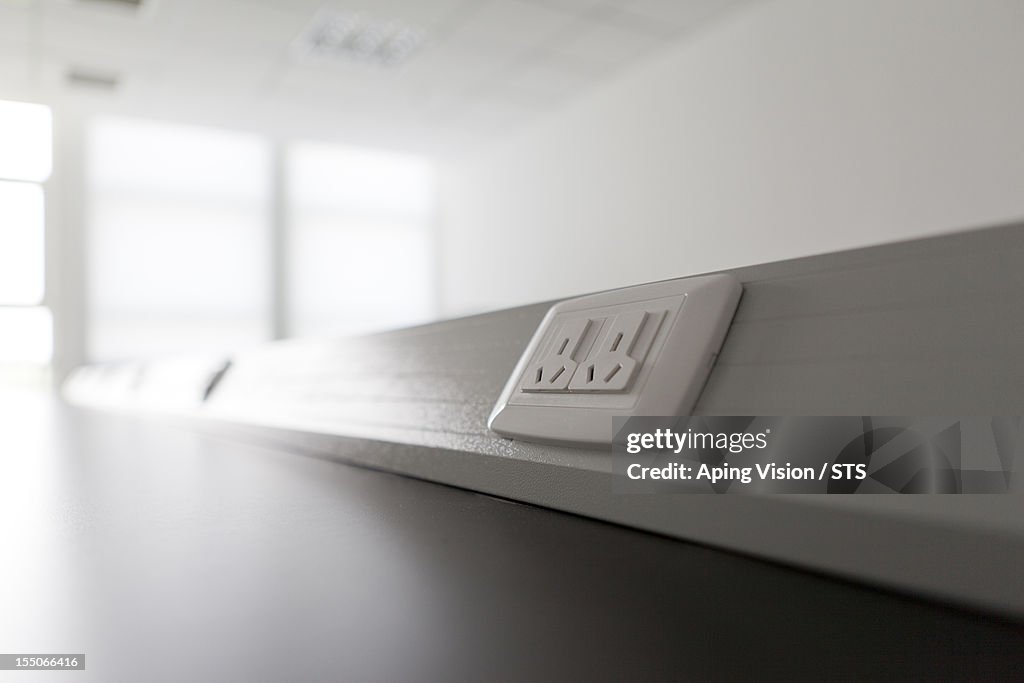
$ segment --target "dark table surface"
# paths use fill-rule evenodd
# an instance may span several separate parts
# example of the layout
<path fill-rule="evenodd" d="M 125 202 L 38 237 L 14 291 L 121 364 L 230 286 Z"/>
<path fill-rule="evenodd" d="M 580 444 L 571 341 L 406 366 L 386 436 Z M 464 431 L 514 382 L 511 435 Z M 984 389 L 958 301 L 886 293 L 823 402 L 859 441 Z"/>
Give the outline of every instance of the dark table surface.
<path fill-rule="evenodd" d="M 0 680 L 182 681 L 802 680 L 1024 680 L 1024 630 L 1021 626 L 611 525 L 389 474 L 334 463 L 149 420 L 80 411 L 39 396 L 9 396 L 0 401 L 0 653 L 86 653 L 85 672 L 0 672 Z"/>

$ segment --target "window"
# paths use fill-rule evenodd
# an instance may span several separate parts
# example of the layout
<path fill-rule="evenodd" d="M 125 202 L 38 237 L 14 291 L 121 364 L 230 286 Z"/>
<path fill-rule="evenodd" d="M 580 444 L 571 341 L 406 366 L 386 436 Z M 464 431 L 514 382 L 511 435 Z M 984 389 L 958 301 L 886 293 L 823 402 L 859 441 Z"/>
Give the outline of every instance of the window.
<path fill-rule="evenodd" d="M 0 101 L 0 178 L 40 183 L 48 179 L 51 171 L 52 157 L 52 116 L 50 108 L 44 105 L 16 102 Z"/>
<path fill-rule="evenodd" d="M 107 116 L 94 122 L 88 132 L 86 166 L 88 196 L 86 345 L 90 361 L 144 358 L 174 353 L 229 352 L 275 336 L 341 335 L 424 322 L 434 315 L 433 233 L 434 190 L 432 168 L 421 158 L 322 144 L 296 143 L 276 158 L 266 138 L 236 132 Z M 274 243 L 285 246 L 281 253 L 271 252 Z"/>
<path fill-rule="evenodd" d="M 113 118 L 99 120 L 90 130 L 87 169 L 90 193 L 88 347 L 92 361 L 145 357 L 167 353 L 222 352 L 266 340 L 270 335 L 269 197 L 270 151 L 261 137 L 213 129 Z"/>
<path fill-rule="evenodd" d="M 16 376 L 40 377 L 48 366 L 52 355 L 52 326 L 50 313 L 45 304 L 45 231 L 43 182 L 50 174 L 52 150 L 52 116 L 49 107 L 36 104 L 0 101 L 0 376 L 6 379 Z"/>
<path fill-rule="evenodd" d="M 323 144 L 298 143 L 289 150 L 286 167 L 289 234 L 288 287 L 287 297 L 290 333 L 298 336 L 347 334 L 424 322 L 434 313 L 434 274 L 432 264 L 433 177 L 430 166 L 420 158 Z"/>
<path fill-rule="evenodd" d="M 35 305 L 42 302 L 44 295 L 44 251 L 45 247 L 44 230 L 44 197 L 42 187 L 36 183 L 0 181 L 0 303 L 7 305 Z"/>
<path fill-rule="evenodd" d="M 0 310 L 0 354 L 7 365 L 22 364 L 43 368 L 50 362 L 52 353 L 52 324 L 50 312 L 46 307 L 37 306 L 33 307 L 13 307 Z"/>

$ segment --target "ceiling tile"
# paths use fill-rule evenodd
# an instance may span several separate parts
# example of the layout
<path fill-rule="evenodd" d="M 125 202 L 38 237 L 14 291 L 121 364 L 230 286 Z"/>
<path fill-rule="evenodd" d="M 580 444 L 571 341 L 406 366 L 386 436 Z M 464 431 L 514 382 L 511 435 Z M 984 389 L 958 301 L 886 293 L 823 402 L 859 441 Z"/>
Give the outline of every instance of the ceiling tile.
<path fill-rule="evenodd" d="M 26 46 L 32 41 L 32 13 L 25 7 L 18 5 L 0 4 L 0 46 L 7 48 Z"/>
<path fill-rule="evenodd" d="M 741 4 L 746 0 L 616 0 L 615 5 L 622 10 L 633 15 L 649 18 L 659 22 L 665 22 L 677 29 L 684 30 L 692 28 L 712 16 L 721 14 L 736 6 Z"/>
<path fill-rule="evenodd" d="M 177 2 L 198 2 L 198 6 L 188 12 L 176 36 L 177 41 L 182 45 L 207 47 L 225 52 L 250 51 L 275 52 L 284 57 L 287 47 L 313 16 L 306 11 L 296 12 L 246 1 L 232 0 L 203 1 L 197 0 L 173 0 Z"/>
<path fill-rule="evenodd" d="M 552 104 L 556 97 L 549 94 L 545 94 L 535 89 L 527 88 L 503 80 L 476 94 L 477 102 L 486 102 L 488 106 L 498 107 L 502 106 L 527 111 L 541 111 L 546 109 Z"/>
<path fill-rule="evenodd" d="M 403 88 L 426 97 L 459 93 L 478 89 L 496 76 L 508 64 L 508 57 L 490 51 L 483 47 L 441 43 L 427 46 L 407 63 L 389 73 L 393 87 Z"/>
<path fill-rule="evenodd" d="M 219 88 L 225 93 L 254 93 L 266 88 L 271 70 L 277 66 L 269 59 L 216 58 L 211 55 L 193 52 L 187 55 L 179 55 L 163 62 L 151 71 L 156 74 L 170 87 L 174 87 L 182 92 L 188 92 L 194 87 L 208 87 Z"/>
<path fill-rule="evenodd" d="M 414 119 L 425 125 L 432 125 L 443 124 L 459 117 L 466 110 L 479 101 L 479 96 L 473 96 L 462 94 L 438 93 L 419 102 L 414 113 Z"/>
<path fill-rule="evenodd" d="M 0 48 L 0 99 L 10 98 L 21 99 L 25 91 L 32 85 L 33 73 L 32 61 L 26 55 L 16 54 L 8 51 L 5 46 Z"/>
<path fill-rule="evenodd" d="M 429 32 L 435 31 L 450 21 L 456 21 L 462 15 L 471 11 L 477 5 L 486 1 L 484 0 L 332 0 L 324 6 L 333 10 L 363 13 L 377 20 L 396 22 L 423 29 Z"/>
<path fill-rule="evenodd" d="M 153 23 L 138 15 L 122 13 L 94 12 L 77 4 L 55 4 L 49 6 L 42 12 L 41 21 L 42 28 L 41 47 L 46 56 L 61 59 L 70 62 L 100 62 L 109 66 L 128 67 L 146 67 L 175 46 L 155 31 Z"/>
<path fill-rule="evenodd" d="M 622 3 L 617 2 L 610 4 L 604 4 L 594 9 L 587 17 L 602 23 L 645 34 L 655 37 L 668 38 L 678 35 L 679 31 L 675 23 L 659 18 L 626 9 Z"/>
<path fill-rule="evenodd" d="M 272 77 L 274 94 L 283 98 L 300 97 L 355 97 L 360 95 L 368 99 L 382 87 L 379 81 L 361 69 L 359 65 L 335 65 L 316 68 L 294 66 L 285 68 Z"/>
<path fill-rule="evenodd" d="M 500 101 L 484 100 L 469 106 L 466 110 L 450 120 L 450 124 L 455 125 L 469 132 L 489 134 L 505 132 L 525 124 L 537 110 L 531 107 Z"/>
<path fill-rule="evenodd" d="M 577 33 L 559 42 L 557 52 L 571 59 L 575 59 L 584 64 L 608 67 L 618 67 L 644 56 L 656 49 L 667 45 L 664 39 L 631 29 L 596 21 L 591 21 Z"/>
<path fill-rule="evenodd" d="M 597 6 L 607 4 L 610 0 L 522 0 L 531 4 L 540 5 L 582 15 L 587 13 Z"/>
<path fill-rule="evenodd" d="M 324 4 L 323 0 L 245 0 L 245 4 L 251 6 L 255 5 L 287 12 L 294 13 L 303 14 L 307 16 L 312 16 L 315 11 Z M 166 2 L 167 0 L 157 0 L 160 2 Z M 169 0 L 173 2 L 177 0 Z"/>
<path fill-rule="evenodd" d="M 574 14 L 557 8 L 514 0 L 485 0 L 445 36 L 440 36 L 438 40 L 475 46 L 510 57 L 525 53 L 534 48 L 545 44 L 577 23 L 580 19 Z"/>
<path fill-rule="evenodd" d="M 467 144 L 525 125 L 555 104 L 587 90 L 620 67 L 643 58 L 707 16 L 742 0 L 150 0 L 137 12 L 105 3 L 69 0 L 0 0 L 0 92 L 13 92 L 28 80 L 32 87 L 65 91 L 64 75 L 70 65 L 122 76 L 121 86 L 113 93 L 89 95 L 88 91 L 75 91 L 75 97 L 90 98 L 97 110 L 165 116 L 230 125 L 279 131 L 301 130 L 313 135 L 412 145 L 420 139 L 441 150 L 457 139 Z M 375 19 L 423 27 L 428 38 L 408 62 L 390 69 L 376 65 L 295 61 L 292 43 L 321 7 L 365 13 Z"/>
<path fill-rule="evenodd" d="M 564 96 L 576 93 L 594 84 L 598 79 L 595 73 L 581 70 L 554 56 L 545 55 L 545 57 L 527 62 L 509 71 L 501 82 L 524 92 L 532 93 L 538 97 L 547 100 L 560 99 Z"/>

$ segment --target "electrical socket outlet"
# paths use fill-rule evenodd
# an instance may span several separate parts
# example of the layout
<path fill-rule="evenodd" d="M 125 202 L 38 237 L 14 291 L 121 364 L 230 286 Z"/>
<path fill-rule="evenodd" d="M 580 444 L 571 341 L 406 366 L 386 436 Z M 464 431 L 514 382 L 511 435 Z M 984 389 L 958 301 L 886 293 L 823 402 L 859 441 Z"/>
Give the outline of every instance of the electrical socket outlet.
<path fill-rule="evenodd" d="M 530 366 L 525 376 L 522 390 L 526 392 L 554 392 L 567 390 L 571 380 L 578 367 L 577 358 L 585 337 L 591 326 L 592 321 L 585 317 L 562 321 L 556 333 L 549 341 L 546 349 L 539 359 Z"/>
<path fill-rule="evenodd" d="M 487 423 L 491 430 L 503 436 L 547 443 L 593 446 L 612 442 L 612 417 L 686 415 L 693 408 L 724 339 L 743 289 L 736 278 L 726 273 L 660 282 L 610 291 L 560 302 L 550 308 L 505 386 Z"/>
<path fill-rule="evenodd" d="M 665 311 L 649 311 L 637 309 L 624 312 L 609 319 L 601 341 L 574 374 L 568 386 L 571 392 L 622 392 L 628 389 L 646 355 Z"/>

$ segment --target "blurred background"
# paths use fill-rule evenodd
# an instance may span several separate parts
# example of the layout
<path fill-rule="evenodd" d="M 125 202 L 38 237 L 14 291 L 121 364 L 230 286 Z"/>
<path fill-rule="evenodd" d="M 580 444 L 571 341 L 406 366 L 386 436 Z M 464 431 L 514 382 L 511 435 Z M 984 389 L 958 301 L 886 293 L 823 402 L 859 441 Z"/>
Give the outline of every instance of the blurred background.
<path fill-rule="evenodd" d="M 1024 2 L 1008 0 L 0 0 L 0 385 L 46 387 L 80 364 L 176 353 L 218 353 L 294 336 L 355 334 L 665 278 L 1011 221 L 1024 213 Z"/>

